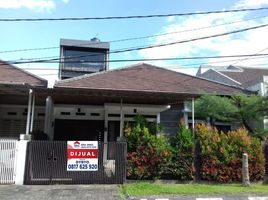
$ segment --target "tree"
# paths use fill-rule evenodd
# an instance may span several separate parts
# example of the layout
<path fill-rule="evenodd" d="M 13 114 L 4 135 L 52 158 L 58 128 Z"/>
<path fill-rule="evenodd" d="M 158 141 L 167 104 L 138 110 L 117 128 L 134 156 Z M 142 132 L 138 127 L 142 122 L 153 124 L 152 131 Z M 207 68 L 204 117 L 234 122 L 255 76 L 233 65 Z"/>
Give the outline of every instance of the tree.
<path fill-rule="evenodd" d="M 236 119 L 240 121 L 248 131 L 252 133 L 256 132 L 250 122 L 258 122 L 262 120 L 265 114 L 265 104 L 266 99 L 260 96 L 256 95 L 252 95 L 248 96 L 241 94 L 237 95 L 235 95 L 231 97 L 232 102 L 237 108 L 237 117 Z"/>
<path fill-rule="evenodd" d="M 233 121 L 242 123 L 245 128 L 252 134 L 256 134 L 256 132 L 261 132 L 253 127 L 252 122 L 258 122 L 263 119 L 263 117 L 267 114 L 268 108 L 268 97 L 263 97 L 256 95 L 250 95 L 238 94 L 230 97 L 222 97 L 214 95 L 203 95 L 197 100 L 195 105 L 196 115 L 200 117 L 205 118 L 209 117 L 211 125 L 213 126 L 215 120 L 229 122 L 233 122 Z"/>
<path fill-rule="evenodd" d="M 234 120 L 238 111 L 237 107 L 230 101 L 230 98 L 217 96 L 215 95 L 209 95 L 207 94 L 202 96 L 196 101 L 195 106 L 195 111 L 198 117 L 205 118 L 203 119 L 209 118 L 210 122 L 210 123 L 213 127 L 215 119 L 216 120 L 222 121 L 226 121 L 228 122 Z"/>

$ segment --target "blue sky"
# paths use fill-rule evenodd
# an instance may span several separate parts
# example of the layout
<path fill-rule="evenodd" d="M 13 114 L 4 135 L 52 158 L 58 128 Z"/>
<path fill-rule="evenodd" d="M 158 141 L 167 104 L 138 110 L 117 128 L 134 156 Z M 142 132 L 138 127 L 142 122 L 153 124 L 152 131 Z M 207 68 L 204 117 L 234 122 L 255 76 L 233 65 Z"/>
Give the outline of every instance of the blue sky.
<path fill-rule="evenodd" d="M 180 32 L 176 34 L 122 42 L 111 43 L 111 51 L 118 49 L 145 45 L 166 43 L 200 37 L 268 23 L 268 11 L 266 11 L 205 15 L 199 15 L 183 17 L 175 17 L 144 19 L 112 20 L 38 22 L 0 22 L 1 31 L 0 44 L 0 51 L 46 47 L 58 47 L 60 38 L 87 40 L 97 36 L 101 41 L 111 41 L 120 39 L 167 33 Z M 159 14 L 180 13 L 245 8 L 268 7 L 268 0 L 226 0 L 222 1 L 208 0 L 197 1 L 193 0 L 137 0 L 133 1 L 115 0 L 99 1 L 95 0 L 0 0 L 0 18 L 47 18 L 70 17 L 95 17 L 141 15 Z M 267 27 L 257 30 L 200 41 L 132 52 L 111 55 L 109 59 L 136 59 L 169 57 L 214 56 L 218 55 L 251 54 L 259 52 L 268 53 Z M 216 64 L 219 60 L 212 59 L 192 61 L 157 61 L 150 63 L 183 72 L 194 74 L 200 64 L 226 65 L 235 63 L 239 65 L 268 67 L 268 58 L 239 61 L 238 59 Z M 0 53 L 0 59 L 8 61 L 21 59 L 59 56 L 59 49 L 55 48 L 50 50 L 17 52 L 13 53 Z M 56 78 L 58 64 L 22 64 L 20 68 L 45 68 L 50 70 L 30 70 L 30 71 L 53 82 Z M 128 63 L 111 63 L 110 68 L 122 67 L 134 63 L 129 61 Z M 182 31 L 199 28 L 201 30 L 182 32 Z M 208 26 L 214 27 L 204 29 Z"/>

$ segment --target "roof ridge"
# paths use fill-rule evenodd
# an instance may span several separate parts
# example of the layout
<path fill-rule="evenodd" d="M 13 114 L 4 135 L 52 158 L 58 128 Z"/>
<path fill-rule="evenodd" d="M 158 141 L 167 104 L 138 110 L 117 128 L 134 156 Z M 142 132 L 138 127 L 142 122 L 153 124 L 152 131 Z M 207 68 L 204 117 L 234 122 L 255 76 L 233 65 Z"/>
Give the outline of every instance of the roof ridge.
<path fill-rule="evenodd" d="M 70 79 L 62 80 L 56 83 L 55 86 L 62 87 L 66 87 L 58 85 L 61 83 L 67 83 L 75 80 L 79 80 L 84 79 L 90 77 L 96 76 L 117 71 L 129 69 L 141 66 L 144 67 L 148 67 L 152 68 L 166 71 L 171 73 L 178 74 L 192 78 L 198 80 L 202 80 L 206 81 L 220 85 L 238 89 L 245 90 L 245 89 L 241 87 L 228 84 L 219 82 L 217 81 L 207 79 L 202 77 L 198 77 L 194 75 L 192 75 L 181 72 L 176 71 L 162 67 L 161 67 L 146 63 L 138 63 L 136 64 L 124 67 L 100 72 L 89 74 L 84 75 L 77 77 L 72 78 Z"/>
<path fill-rule="evenodd" d="M 227 75 L 226 75 L 220 71 L 212 69 L 209 70 L 212 70 L 219 74 L 232 81 L 240 85 L 242 85 L 240 82 L 235 80 Z"/>

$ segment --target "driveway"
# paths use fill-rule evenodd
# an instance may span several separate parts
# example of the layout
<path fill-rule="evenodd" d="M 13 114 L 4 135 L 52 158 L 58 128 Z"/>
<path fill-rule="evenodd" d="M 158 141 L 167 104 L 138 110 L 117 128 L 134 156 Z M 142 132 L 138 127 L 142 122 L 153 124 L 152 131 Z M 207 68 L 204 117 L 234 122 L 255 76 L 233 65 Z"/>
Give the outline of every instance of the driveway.
<path fill-rule="evenodd" d="M 79 200 L 77 199 L 84 200 L 117 200 L 121 199 L 118 193 L 117 185 L 25 185 L 21 186 L 13 185 L 0 185 L 0 200 L 56 200 L 60 199 L 65 200 Z"/>

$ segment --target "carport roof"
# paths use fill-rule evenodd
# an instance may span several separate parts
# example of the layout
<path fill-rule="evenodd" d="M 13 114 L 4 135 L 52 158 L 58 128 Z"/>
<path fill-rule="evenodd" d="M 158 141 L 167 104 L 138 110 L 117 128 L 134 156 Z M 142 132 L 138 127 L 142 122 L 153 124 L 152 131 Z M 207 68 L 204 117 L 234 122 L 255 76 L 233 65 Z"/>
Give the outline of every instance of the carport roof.
<path fill-rule="evenodd" d="M 198 96 L 203 93 L 222 95 L 231 95 L 237 93 L 249 93 L 241 88 L 227 85 L 213 81 L 189 75 L 169 70 L 144 63 L 139 64 L 120 69 L 110 70 L 92 74 L 77 77 L 60 81 L 56 83 L 55 88 L 69 90 L 78 89 L 100 91 L 107 91 L 115 93 L 127 93 L 132 92 L 137 94 L 142 93 L 166 95 L 178 95 L 187 97 L 194 96 Z"/>

